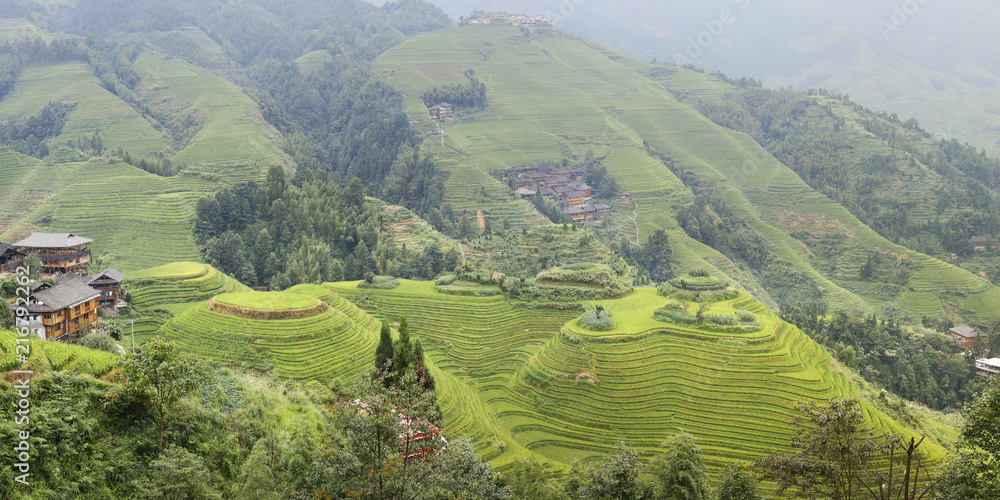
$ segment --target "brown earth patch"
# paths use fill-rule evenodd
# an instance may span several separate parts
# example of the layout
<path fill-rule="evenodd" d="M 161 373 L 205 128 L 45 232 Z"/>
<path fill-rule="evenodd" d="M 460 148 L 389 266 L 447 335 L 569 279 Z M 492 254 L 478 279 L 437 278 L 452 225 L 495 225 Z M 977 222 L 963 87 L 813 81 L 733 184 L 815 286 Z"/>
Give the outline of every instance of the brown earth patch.
<path fill-rule="evenodd" d="M 327 308 L 327 304 L 317 299 L 316 305 L 307 308 L 284 310 L 265 310 L 253 309 L 221 303 L 212 298 L 208 301 L 207 306 L 209 310 L 233 316 L 250 319 L 262 320 L 296 319 L 315 315 L 324 312 Z"/>

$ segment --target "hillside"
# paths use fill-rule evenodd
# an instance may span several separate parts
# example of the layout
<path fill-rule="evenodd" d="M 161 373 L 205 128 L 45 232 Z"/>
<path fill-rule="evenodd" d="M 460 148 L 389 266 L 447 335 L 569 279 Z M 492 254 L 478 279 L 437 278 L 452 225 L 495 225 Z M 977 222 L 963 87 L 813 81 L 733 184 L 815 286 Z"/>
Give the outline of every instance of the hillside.
<path fill-rule="evenodd" d="M 671 93 L 642 74 L 648 65 L 593 43 L 548 27 L 532 28 L 529 35 L 513 27 L 473 25 L 434 32 L 408 41 L 382 55 L 376 63 L 394 75 L 389 80 L 407 95 L 409 113 L 413 120 L 428 120 L 418 95 L 430 87 L 464 81 L 464 71 L 471 69 L 487 87 L 489 108 L 443 124 L 449 135 L 444 144 L 469 159 L 480 170 L 502 169 L 526 162 L 550 161 L 590 152 L 599 157 L 623 190 L 636 193 L 635 221 L 630 232 L 625 224 L 612 222 L 622 236 L 643 239 L 659 227 L 669 230 L 674 255 L 682 269 L 709 266 L 749 288 L 756 279 L 769 294 L 756 293 L 761 300 L 823 301 L 833 310 L 845 308 L 858 312 L 881 309 L 891 298 L 883 291 L 844 280 L 790 233 L 810 228 L 824 232 L 816 237 L 846 238 L 848 251 L 837 263 L 837 268 L 859 268 L 873 252 L 896 258 L 905 254 L 915 269 L 903 289 L 942 300 L 954 293 L 960 305 L 954 312 L 962 317 L 991 317 L 1000 298 L 995 286 L 971 273 L 886 240 L 866 226 L 842 206 L 807 185 L 748 136 L 718 126 L 693 109 L 677 101 Z M 693 203 L 695 191 L 708 186 L 768 245 L 770 255 L 759 264 L 741 263 L 742 271 L 731 260 L 741 260 L 730 252 L 728 258 L 686 236 L 677 223 L 676 214 Z M 895 304 L 917 317 L 928 312 L 924 299 L 913 298 Z M 682 182 L 678 175 L 687 172 L 696 180 Z M 489 182 L 480 184 L 489 192 Z"/>
<path fill-rule="evenodd" d="M 335 294 L 348 298 L 378 317 L 392 321 L 405 314 L 414 336 L 421 341 L 435 368 L 438 392 L 447 427 L 453 432 L 470 435 L 480 454 L 501 466 L 520 456 L 532 456 L 563 469 L 574 460 L 607 453 L 617 441 L 625 440 L 650 453 L 666 438 L 682 429 L 695 435 L 708 461 L 713 467 L 787 448 L 792 431 L 786 424 L 794 415 L 794 402 L 861 394 L 859 388 L 826 351 L 745 294 L 713 304 L 709 312 L 724 315 L 739 310 L 751 311 L 763 327 L 757 332 L 664 323 L 653 319 L 653 312 L 668 300 L 651 289 L 640 289 L 620 299 L 588 301 L 589 306 L 601 305 L 615 316 L 619 325 L 611 331 L 592 332 L 576 324 L 580 311 L 533 308 L 501 297 L 462 297 L 435 292 L 434 283 L 403 281 L 393 290 L 363 289 L 353 282 L 325 284 Z M 864 403 L 868 420 L 881 432 L 911 433 L 870 403 Z M 924 432 L 948 439 L 935 425 L 923 420 Z M 936 445 L 927 448 L 931 456 L 938 456 L 943 450 Z"/>

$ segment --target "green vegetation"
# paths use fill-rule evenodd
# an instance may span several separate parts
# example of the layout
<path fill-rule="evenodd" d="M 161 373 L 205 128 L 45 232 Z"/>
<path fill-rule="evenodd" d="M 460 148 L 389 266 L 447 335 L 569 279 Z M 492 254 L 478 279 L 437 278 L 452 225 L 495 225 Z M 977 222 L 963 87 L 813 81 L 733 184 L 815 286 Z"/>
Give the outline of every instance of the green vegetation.
<path fill-rule="evenodd" d="M 614 320 L 611 313 L 605 310 L 602 306 L 598 305 L 595 309 L 589 310 L 584 313 L 577 319 L 577 323 L 583 328 L 594 331 L 601 331 L 612 330 L 616 328 L 617 324 Z"/>
<path fill-rule="evenodd" d="M 102 376 L 108 374 L 112 369 L 117 357 L 113 354 L 103 351 L 95 351 L 79 346 L 41 340 L 37 338 L 32 338 L 29 344 L 29 369 L 40 371 L 47 371 L 51 370 L 84 373 L 96 376 Z M 17 336 L 13 332 L 5 330 L 0 330 L 0 352 L 2 356 L 0 360 L 0 371 L 5 372 L 20 369 L 25 365 L 17 361 L 15 349 Z"/>
<path fill-rule="evenodd" d="M 310 297 L 293 293 L 277 292 L 241 292 L 237 293 L 224 293 L 213 298 L 218 302 L 254 310 L 277 311 L 309 308 L 316 305 L 316 300 Z"/>
<path fill-rule="evenodd" d="M 618 440 L 629 440 L 640 450 L 653 452 L 663 440 L 682 429 L 695 435 L 710 467 L 719 467 L 736 459 L 750 460 L 787 447 L 792 433 L 785 423 L 795 415 L 794 403 L 799 400 L 823 400 L 860 391 L 822 348 L 743 293 L 739 298 L 713 303 L 706 313 L 734 315 L 736 310 L 750 310 L 763 327 L 757 332 L 736 332 L 703 328 L 698 325 L 665 324 L 653 319 L 654 310 L 664 303 L 654 289 L 638 289 L 624 298 L 588 302 L 592 309 L 599 305 L 614 315 L 618 328 L 597 332 L 575 325 L 579 312 L 537 308 L 499 297 L 452 296 L 436 293 L 434 283 L 403 281 L 393 290 L 360 289 L 354 282 L 327 284 L 334 292 L 387 320 L 406 314 L 412 337 L 420 339 L 435 378 L 445 425 L 469 435 L 478 452 L 502 468 L 519 457 L 539 459 L 564 470 L 575 460 L 607 453 Z M 912 435 L 869 403 L 862 403 L 869 422 L 885 432 Z M 942 451 L 928 452 L 929 456 L 940 457 Z M 741 408 L 737 413 L 722 408 Z"/>

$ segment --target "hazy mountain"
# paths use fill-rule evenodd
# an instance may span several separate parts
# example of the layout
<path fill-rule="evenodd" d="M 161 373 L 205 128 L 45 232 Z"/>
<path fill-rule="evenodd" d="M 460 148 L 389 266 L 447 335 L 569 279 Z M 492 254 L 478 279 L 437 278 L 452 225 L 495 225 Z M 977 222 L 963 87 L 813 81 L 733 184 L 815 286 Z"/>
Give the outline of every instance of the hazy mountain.
<path fill-rule="evenodd" d="M 822 87 L 849 93 L 856 101 L 871 107 L 914 117 L 936 134 L 964 139 L 997 155 L 1000 151 L 1000 57 L 996 52 L 993 29 L 1000 17 L 1000 8 L 985 2 L 948 3 L 928 0 L 893 1 L 759 0 L 705 0 L 694 2 L 657 2 L 647 1 L 597 2 L 586 0 L 434 0 L 455 19 L 477 10 L 500 10 L 547 15 L 561 28 L 602 42 L 646 60 L 695 65 L 732 74 L 760 79 L 768 86 Z"/>

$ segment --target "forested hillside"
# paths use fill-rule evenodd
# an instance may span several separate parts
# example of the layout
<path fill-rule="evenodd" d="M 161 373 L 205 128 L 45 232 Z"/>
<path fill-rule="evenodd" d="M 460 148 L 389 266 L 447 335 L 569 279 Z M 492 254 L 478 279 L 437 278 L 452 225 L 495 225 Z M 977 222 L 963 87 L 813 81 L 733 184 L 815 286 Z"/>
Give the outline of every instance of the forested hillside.
<path fill-rule="evenodd" d="M 762 89 L 759 82 L 642 61 L 536 21 L 453 22 L 426 2 L 215 0 L 37 2 L 18 0 L 0 8 L 0 242 L 15 241 L 34 231 L 64 231 L 93 238 L 93 261 L 125 272 L 128 307 L 100 322 L 109 332 L 134 319 L 139 353 L 121 356 L 132 346 L 103 336 L 86 340 L 107 353 L 38 348 L 34 358 L 45 414 L 40 496 L 189 496 L 213 498 L 606 498 L 621 483 L 636 498 L 669 498 L 679 452 L 693 458 L 698 493 L 735 481 L 772 490 L 799 478 L 795 422 L 846 417 L 880 468 L 894 439 L 921 439 L 921 464 L 937 470 L 958 434 L 959 411 L 987 386 L 947 329 L 965 322 L 988 334 L 1000 333 L 1000 272 L 990 240 L 1000 238 L 1000 160 L 963 143 L 935 139 L 914 120 L 864 108 L 840 93 Z M 187 390 L 164 407 L 151 403 L 155 355 L 177 360 L 177 382 L 190 389 L 189 375 L 207 380 L 202 391 Z M 57 424 L 47 418 L 75 390 L 86 396 L 72 407 L 75 423 Z M 975 341 L 976 356 L 1000 353 L 1000 334 Z M 14 369 L 13 338 L 0 337 L 5 369 Z M 77 457 L 58 456 L 50 440 L 86 450 Z M 826 456 L 814 459 L 806 477 L 829 473 Z M 10 302 L 18 283 L 9 277 L 0 288 Z M 981 478 L 958 467 L 948 481 Z M 412 450 L 412 425 L 424 441 Z M 970 454 L 962 466 L 982 465 Z"/>

